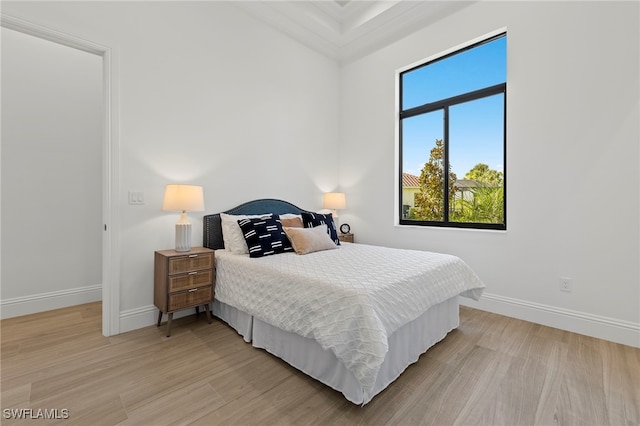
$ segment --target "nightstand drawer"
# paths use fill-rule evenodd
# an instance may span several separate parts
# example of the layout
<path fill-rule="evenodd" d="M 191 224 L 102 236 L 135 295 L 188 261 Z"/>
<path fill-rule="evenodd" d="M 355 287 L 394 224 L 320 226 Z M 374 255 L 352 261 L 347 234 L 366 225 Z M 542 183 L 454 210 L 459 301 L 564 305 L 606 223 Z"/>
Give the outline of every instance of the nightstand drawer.
<path fill-rule="evenodd" d="M 168 291 L 172 293 L 173 292 L 211 284 L 213 279 L 213 271 L 209 268 L 208 270 L 194 271 L 184 274 L 170 276 L 168 280 L 169 282 L 169 287 Z"/>
<path fill-rule="evenodd" d="M 193 254 L 177 257 L 173 257 L 169 259 L 169 269 L 168 273 L 171 275 L 189 271 L 205 269 L 209 269 L 213 267 L 213 260 L 214 258 L 212 253 L 206 253 L 204 254 Z"/>
<path fill-rule="evenodd" d="M 210 302 L 212 299 L 212 286 L 206 286 L 192 289 L 178 293 L 176 293 L 169 295 L 169 309 L 170 311 L 182 309 L 187 307 L 191 307 Z"/>
<path fill-rule="evenodd" d="M 341 242 L 345 242 L 354 243 L 354 234 L 350 233 L 346 234 L 338 234 L 338 237 Z"/>

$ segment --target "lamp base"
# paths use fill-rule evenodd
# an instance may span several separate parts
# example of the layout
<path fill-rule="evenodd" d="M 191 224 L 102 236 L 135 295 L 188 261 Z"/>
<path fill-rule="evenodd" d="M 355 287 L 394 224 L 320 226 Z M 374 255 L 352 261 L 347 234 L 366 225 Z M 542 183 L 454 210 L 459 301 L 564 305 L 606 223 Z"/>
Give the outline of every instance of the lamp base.
<path fill-rule="evenodd" d="M 187 252 L 191 250 L 191 223 L 176 223 L 175 244 L 175 251 L 180 252 Z"/>

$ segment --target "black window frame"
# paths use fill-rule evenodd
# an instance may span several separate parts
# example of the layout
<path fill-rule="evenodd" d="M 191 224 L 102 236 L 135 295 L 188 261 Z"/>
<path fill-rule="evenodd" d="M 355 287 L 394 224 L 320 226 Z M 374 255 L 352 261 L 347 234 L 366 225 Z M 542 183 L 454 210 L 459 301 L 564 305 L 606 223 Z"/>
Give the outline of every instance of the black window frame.
<path fill-rule="evenodd" d="M 424 63 L 403 71 L 399 73 L 399 124 L 398 128 L 399 134 L 399 182 L 398 201 L 399 224 L 403 225 L 445 227 L 450 228 L 465 228 L 495 230 L 507 230 L 507 135 L 506 131 L 507 115 L 507 82 L 502 83 L 432 102 L 406 109 L 402 109 L 403 103 L 403 75 L 463 52 L 506 36 L 506 32 L 501 33 Z M 449 170 L 449 107 L 484 98 L 503 94 L 503 189 L 504 193 L 503 200 L 503 223 L 455 222 L 449 220 L 449 173 L 444 173 L 444 189 L 443 199 L 445 203 L 444 216 L 443 221 L 417 220 L 403 219 L 403 186 L 402 181 L 403 171 L 403 150 L 402 119 L 409 118 L 443 109 L 443 122 L 444 166 L 445 170 Z"/>

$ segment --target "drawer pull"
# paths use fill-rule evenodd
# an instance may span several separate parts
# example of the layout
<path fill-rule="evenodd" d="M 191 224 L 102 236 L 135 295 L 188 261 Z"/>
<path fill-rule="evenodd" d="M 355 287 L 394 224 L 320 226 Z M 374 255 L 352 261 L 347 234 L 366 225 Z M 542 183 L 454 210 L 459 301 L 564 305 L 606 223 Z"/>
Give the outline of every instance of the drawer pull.
<path fill-rule="evenodd" d="M 199 272 L 196 271 L 192 271 L 194 272 L 189 272 L 188 275 L 195 275 Z"/>
<path fill-rule="evenodd" d="M 189 289 L 188 292 L 193 292 L 197 291 L 197 288 L 192 288 L 194 289 Z"/>
<path fill-rule="evenodd" d="M 194 258 L 199 256 L 197 254 L 193 254 L 188 256 L 190 258 Z"/>

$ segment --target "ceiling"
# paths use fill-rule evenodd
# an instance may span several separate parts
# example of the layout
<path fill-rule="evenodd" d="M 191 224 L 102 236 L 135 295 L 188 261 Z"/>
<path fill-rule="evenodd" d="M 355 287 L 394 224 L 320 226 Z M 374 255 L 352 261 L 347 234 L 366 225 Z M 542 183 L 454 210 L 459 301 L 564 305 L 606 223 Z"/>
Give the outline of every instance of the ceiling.
<path fill-rule="evenodd" d="M 239 1 L 234 4 L 259 19 L 308 46 L 332 58 L 342 61 L 355 59 L 400 39 L 419 29 L 471 4 L 471 1 L 403 0 L 286 0 L 276 1 L 262 0 L 260 1 Z"/>

